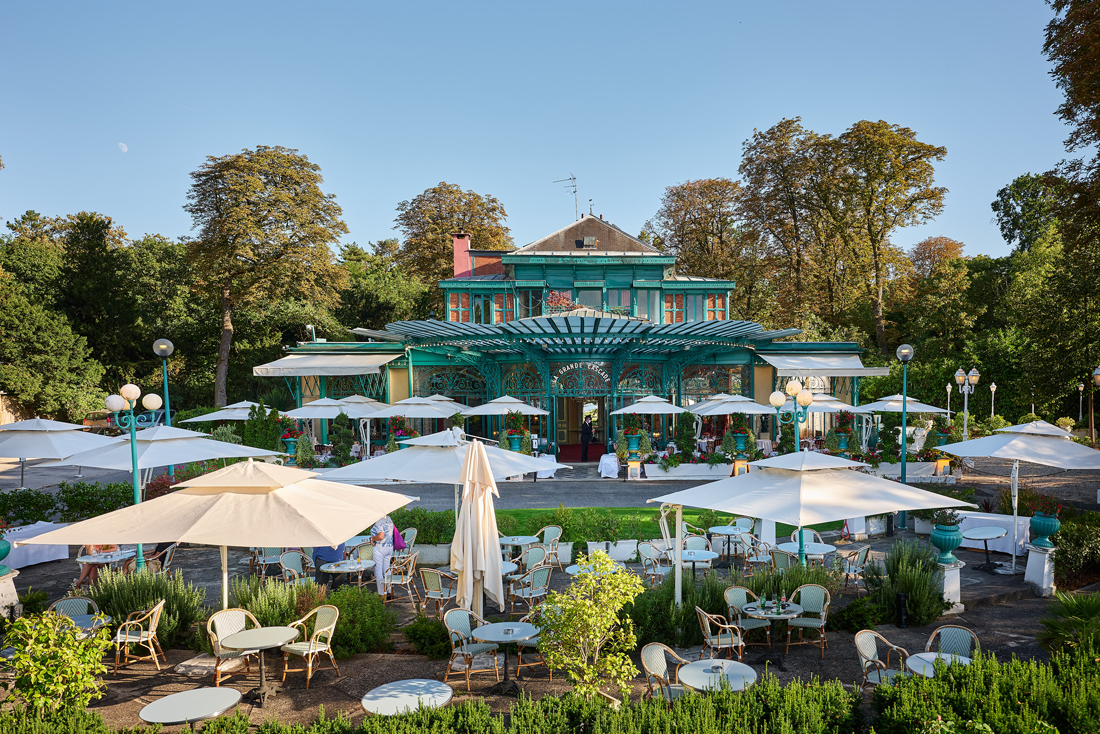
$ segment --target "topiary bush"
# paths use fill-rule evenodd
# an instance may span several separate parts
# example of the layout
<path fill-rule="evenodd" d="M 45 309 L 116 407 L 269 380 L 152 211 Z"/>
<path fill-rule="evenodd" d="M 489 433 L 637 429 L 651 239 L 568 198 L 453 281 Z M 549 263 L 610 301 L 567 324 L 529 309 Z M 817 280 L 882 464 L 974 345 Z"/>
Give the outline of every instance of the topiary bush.
<path fill-rule="evenodd" d="M 205 617 L 204 604 L 206 589 L 185 581 L 180 571 L 155 576 L 146 570 L 125 574 L 105 568 L 99 570 L 96 583 L 89 588 L 88 595 L 103 613 L 111 617 L 113 626 L 120 624 L 132 612 L 150 609 L 163 599 L 166 603 L 159 623 L 158 638 L 163 648 L 171 647 L 184 640 L 194 624 Z"/>
<path fill-rule="evenodd" d="M 406 640 L 414 645 L 418 653 L 432 659 L 444 659 L 450 656 L 450 647 L 449 634 L 443 622 L 435 618 L 420 615 L 411 623 L 402 629 L 402 633 Z"/>

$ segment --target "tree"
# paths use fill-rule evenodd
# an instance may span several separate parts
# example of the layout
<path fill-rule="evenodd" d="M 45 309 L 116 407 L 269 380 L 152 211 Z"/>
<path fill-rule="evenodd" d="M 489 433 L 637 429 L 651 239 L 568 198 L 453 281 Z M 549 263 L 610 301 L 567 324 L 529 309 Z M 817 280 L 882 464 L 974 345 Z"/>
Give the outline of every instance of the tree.
<path fill-rule="evenodd" d="M 997 198 L 990 204 L 1005 242 L 1011 245 L 1016 244 L 1019 250 L 1026 251 L 1051 227 L 1057 227 L 1055 213 L 1061 201 L 1065 180 L 1052 174 L 1034 175 L 1029 173 L 1018 177 L 997 192 Z"/>
<path fill-rule="evenodd" d="M 220 157 L 209 157 L 202 167 L 191 174 L 192 183 L 184 209 L 189 213 L 199 236 L 188 243 L 197 287 L 219 304 L 221 316 L 221 339 L 218 347 L 214 386 L 215 406 L 224 406 L 227 401 L 226 385 L 234 330 L 233 317 L 236 310 L 262 299 L 303 298 L 325 306 L 335 306 L 344 281 L 343 271 L 334 264 L 331 248 L 347 230 L 334 196 L 322 193 L 320 168 L 297 150 L 257 145 L 257 149 Z"/>
<path fill-rule="evenodd" d="M 922 278 L 932 277 L 944 264 L 962 257 L 964 247 L 963 243 L 944 236 L 935 236 L 926 238 L 914 245 L 909 254 L 915 276 Z"/>
<path fill-rule="evenodd" d="M 1056 15 L 1047 26 L 1043 52 L 1054 65 L 1050 73 L 1066 96 L 1056 113 L 1072 130 L 1065 143 L 1068 152 L 1100 145 L 1100 45 L 1096 42 L 1100 29 L 1100 4 L 1086 0 L 1047 0 Z M 1088 162 L 1076 161 L 1065 168 L 1068 174 L 1094 178 L 1100 169 L 1100 157 L 1095 152 Z"/>
<path fill-rule="evenodd" d="M 67 224 L 63 218 L 44 217 L 33 211 L 29 211 L 16 220 L 6 223 L 11 235 L 0 238 L 0 268 L 7 272 L 20 283 L 26 296 L 37 302 L 55 305 L 60 287 L 60 278 L 64 257 L 64 230 Z"/>
<path fill-rule="evenodd" d="M 387 323 L 427 316 L 427 287 L 417 278 L 406 273 L 397 263 L 398 240 L 388 239 L 373 244 L 370 251 L 353 243 L 342 248 L 340 258 L 342 266 L 347 274 L 347 288 L 340 293 L 341 304 L 336 314 L 337 320 L 350 328 L 359 327 L 383 329 Z"/>
<path fill-rule="evenodd" d="M 464 191 L 457 185 L 442 182 L 409 200 L 398 203 L 395 224 L 404 239 L 397 254 L 397 260 L 402 269 L 419 279 L 422 283 L 433 289 L 433 301 L 439 301 L 437 282 L 453 276 L 453 233 L 465 232 L 471 235 L 471 246 L 478 249 L 505 250 L 513 248 L 509 229 L 505 224 L 507 215 L 501 203 L 492 195 L 481 195 L 471 190 Z"/>

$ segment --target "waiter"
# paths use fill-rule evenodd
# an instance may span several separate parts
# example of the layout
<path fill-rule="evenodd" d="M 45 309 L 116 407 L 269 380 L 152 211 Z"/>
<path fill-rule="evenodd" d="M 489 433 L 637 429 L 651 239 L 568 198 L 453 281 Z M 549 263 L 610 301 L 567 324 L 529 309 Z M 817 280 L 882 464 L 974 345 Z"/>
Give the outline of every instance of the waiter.
<path fill-rule="evenodd" d="M 590 416 L 585 416 L 584 421 L 582 425 L 580 438 L 581 442 L 581 462 L 588 462 L 588 450 L 589 444 L 592 440 L 593 430 Z"/>

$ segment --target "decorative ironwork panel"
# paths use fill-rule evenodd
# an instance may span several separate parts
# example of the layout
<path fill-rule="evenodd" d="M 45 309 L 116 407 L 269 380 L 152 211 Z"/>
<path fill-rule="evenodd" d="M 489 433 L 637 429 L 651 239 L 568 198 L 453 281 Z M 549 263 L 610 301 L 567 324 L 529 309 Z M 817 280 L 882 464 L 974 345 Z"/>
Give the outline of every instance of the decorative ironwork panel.
<path fill-rule="evenodd" d="M 618 389 L 621 394 L 646 395 L 660 395 L 662 391 L 661 373 L 649 365 L 635 363 L 626 365 L 618 382 Z"/>
<path fill-rule="evenodd" d="M 547 391 L 536 367 L 530 364 L 512 364 L 503 366 L 503 393 L 514 397 L 547 395 Z"/>
<path fill-rule="evenodd" d="M 424 397 L 438 393 L 449 397 L 484 398 L 486 391 L 486 382 L 475 370 L 463 367 L 438 366 L 418 367 L 414 366 L 414 390 L 416 395 Z"/>
<path fill-rule="evenodd" d="M 551 379 L 551 391 L 554 395 L 583 397 L 584 396 L 603 396 L 611 393 L 611 377 L 607 364 L 596 362 L 576 362 L 556 366 L 552 368 Z"/>
<path fill-rule="evenodd" d="M 333 376 L 327 378 L 327 389 L 328 397 L 338 399 L 352 395 L 363 395 L 377 399 L 382 399 L 385 391 L 385 385 L 382 373 L 377 374 L 359 375 Z"/>
<path fill-rule="evenodd" d="M 718 393 L 737 394 L 746 394 L 750 386 L 750 382 L 745 366 L 711 365 L 690 365 L 683 370 L 681 378 L 682 396 L 697 401 Z"/>

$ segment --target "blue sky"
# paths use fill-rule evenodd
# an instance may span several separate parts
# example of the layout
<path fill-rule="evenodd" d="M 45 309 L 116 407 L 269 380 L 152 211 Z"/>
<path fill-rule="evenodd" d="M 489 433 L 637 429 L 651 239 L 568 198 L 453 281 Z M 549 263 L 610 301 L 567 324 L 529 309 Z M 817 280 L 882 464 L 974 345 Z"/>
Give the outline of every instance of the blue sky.
<path fill-rule="evenodd" d="M 94 210 L 110 215 L 131 234 L 188 235 L 191 222 L 183 209 L 191 173 L 210 155 L 223 155 L 260 144 L 297 148 L 322 167 L 326 192 L 337 194 L 353 240 L 363 243 L 391 236 L 396 204 L 443 180 L 500 198 L 517 244 L 525 244 L 574 220 L 573 198 L 556 180 L 575 173 L 583 212 L 588 206 L 633 234 L 656 212 L 664 187 L 690 179 L 737 175 L 742 145 L 755 128 L 766 129 L 784 117 L 801 116 L 806 128 L 837 134 L 861 118 L 911 126 L 922 141 L 948 147 L 947 159 L 937 167 L 937 182 L 950 189 L 944 213 L 930 224 L 897 232 L 894 242 L 906 246 L 932 234 L 963 240 L 969 254 L 1007 254 L 988 207 L 997 190 L 1021 173 L 1048 170 L 1063 157 L 1064 128 L 1053 113 L 1060 99 L 1040 50 L 1050 10 L 1042 0 L 879 2 L 302 3 L 4 3 L 0 8 L 0 157 L 0 217 L 10 219 L 30 208 L 49 215 Z"/>

